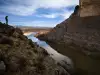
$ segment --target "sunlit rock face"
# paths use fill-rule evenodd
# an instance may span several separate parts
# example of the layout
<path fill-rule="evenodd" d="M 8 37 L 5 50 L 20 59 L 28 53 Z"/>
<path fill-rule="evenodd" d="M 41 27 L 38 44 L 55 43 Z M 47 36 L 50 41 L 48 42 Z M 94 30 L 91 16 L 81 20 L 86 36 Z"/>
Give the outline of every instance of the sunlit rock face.
<path fill-rule="evenodd" d="M 100 15 L 100 0 L 80 0 L 80 8 L 81 6 L 80 11 L 80 16 L 82 17 L 91 16 L 95 16 Z"/>

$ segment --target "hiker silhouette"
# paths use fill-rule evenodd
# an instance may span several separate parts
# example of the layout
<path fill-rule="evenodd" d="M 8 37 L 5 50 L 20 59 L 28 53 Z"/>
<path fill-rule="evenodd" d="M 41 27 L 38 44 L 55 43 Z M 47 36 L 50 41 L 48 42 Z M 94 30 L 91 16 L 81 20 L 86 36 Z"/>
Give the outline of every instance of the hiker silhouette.
<path fill-rule="evenodd" d="M 5 17 L 6 23 L 7 25 L 8 23 L 8 16 Z"/>

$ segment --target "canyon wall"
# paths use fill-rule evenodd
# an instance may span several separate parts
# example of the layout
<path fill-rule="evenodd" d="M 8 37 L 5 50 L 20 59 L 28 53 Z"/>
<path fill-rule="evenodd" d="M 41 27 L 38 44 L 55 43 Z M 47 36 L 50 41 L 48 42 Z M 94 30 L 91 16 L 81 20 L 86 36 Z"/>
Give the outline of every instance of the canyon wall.
<path fill-rule="evenodd" d="M 78 72 L 79 73 L 75 75 L 100 75 L 100 70 L 99 72 L 100 67 L 99 62 L 100 64 L 100 0 L 80 0 L 80 4 L 76 6 L 74 11 L 69 18 L 59 24 L 51 30 L 48 34 L 38 35 L 38 37 L 39 39 L 47 41 L 51 46 L 59 52 L 70 57 L 73 61 L 75 65 Z M 94 67 L 96 68 L 93 68 Z"/>
<path fill-rule="evenodd" d="M 80 0 L 80 5 L 79 3 L 80 7 L 80 16 L 82 17 L 91 16 L 95 16 L 100 15 L 100 0 Z"/>
<path fill-rule="evenodd" d="M 70 16 L 69 18 L 59 24 L 51 30 L 48 34 L 40 35 L 37 37 L 40 38 L 42 40 L 55 41 L 63 41 L 65 43 L 69 43 L 73 42 L 73 43 L 82 47 L 84 47 L 90 50 L 91 50 L 95 49 L 100 51 L 100 40 L 99 42 L 100 34 L 100 9 L 99 11 L 100 7 L 100 0 L 80 0 L 80 4 L 75 7 L 74 11 Z"/>

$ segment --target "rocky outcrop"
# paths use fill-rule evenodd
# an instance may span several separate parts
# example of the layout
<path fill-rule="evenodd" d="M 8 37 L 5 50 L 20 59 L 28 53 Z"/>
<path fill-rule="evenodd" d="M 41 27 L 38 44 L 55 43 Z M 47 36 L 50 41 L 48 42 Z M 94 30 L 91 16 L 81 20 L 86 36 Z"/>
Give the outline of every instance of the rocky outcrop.
<path fill-rule="evenodd" d="M 50 56 L 44 49 L 37 46 L 30 40 L 25 36 L 24 36 L 22 32 L 19 28 L 15 28 L 11 26 L 0 23 L 0 62 L 1 60 L 0 65 L 0 75 L 70 75 L 70 73 L 65 69 L 56 63 L 57 62 L 50 57 Z"/>
<path fill-rule="evenodd" d="M 98 0 L 80 0 L 80 15 L 81 17 L 92 16 L 96 16 L 100 15 L 100 1 Z"/>

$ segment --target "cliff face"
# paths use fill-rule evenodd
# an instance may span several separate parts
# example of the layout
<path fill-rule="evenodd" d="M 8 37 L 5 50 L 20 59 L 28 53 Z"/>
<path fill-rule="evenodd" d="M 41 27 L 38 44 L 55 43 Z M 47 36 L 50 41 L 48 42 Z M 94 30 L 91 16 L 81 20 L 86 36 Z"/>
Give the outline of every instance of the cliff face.
<path fill-rule="evenodd" d="M 49 40 L 47 41 L 58 40 L 62 41 L 66 42 L 64 41 L 74 40 L 73 42 L 78 45 L 83 46 L 83 42 L 91 46 L 88 47 L 88 48 L 93 45 L 94 45 L 94 46 L 98 51 L 100 48 L 100 43 L 98 38 L 100 38 L 100 11 L 99 13 L 100 9 L 99 11 L 100 7 L 99 8 L 100 4 L 100 1 L 98 0 L 80 0 L 80 2 L 79 6 L 76 6 L 74 11 L 70 17 L 61 23 L 59 24 L 47 34 L 45 34 L 37 37 L 40 37 L 40 39 Z M 80 43 L 75 43 L 78 42 Z M 69 36 L 69 40 L 68 38 Z"/>
<path fill-rule="evenodd" d="M 46 40 L 52 47 L 61 53 L 70 57 L 74 62 L 76 66 L 76 68 L 83 70 L 83 71 L 80 72 L 79 75 L 99 75 L 100 73 L 98 70 L 100 67 L 100 65 L 97 63 L 100 63 L 100 0 L 80 0 L 80 2 L 79 6 L 76 6 L 74 11 L 70 17 L 64 21 L 59 24 L 55 27 L 47 34 L 37 36 L 38 38 L 42 40 Z M 93 69 L 93 64 L 96 67 L 94 68 Z M 84 70 L 86 71 L 84 74 Z"/>
<path fill-rule="evenodd" d="M 53 60 L 45 50 L 39 47 L 34 44 L 33 43 L 33 42 L 23 35 L 22 31 L 18 28 L 15 28 L 11 26 L 0 23 L 0 62 L 1 60 L 0 67 L 0 75 L 59 75 L 57 74 L 62 75 L 69 75 L 69 73 L 62 67 L 58 65 L 57 65 L 56 61 Z"/>
<path fill-rule="evenodd" d="M 72 32 L 76 33 L 77 32 L 82 33 L 95 32 L 99 32 L 100 30 L 100 0 L 80 0 L 79 4 L 80 2 L 79 6 L 76 6 L 74 11 L 72 15 L 67 19 L 59 24 L 55 27 L 54 26 L 54 30 L 53 28 L 50 33 L 46 34 L 44 38 L 43 36 L 42 35 L 41 40 L 42 38 L 43 37 L 43 39 L 47 39 L 51 40 L 49 39 L 54 40 L 52 39 L 60 40 L 61 38 L 61 36 L 62 38 L 67 31 L 67 33 Z"/>
<path fill-rule="evenodd" d="M 100 1 L 98 0 L 80 0 L 80 16 L 82 17 L 91 16 L 95 16 L 100 15 Z"/>

